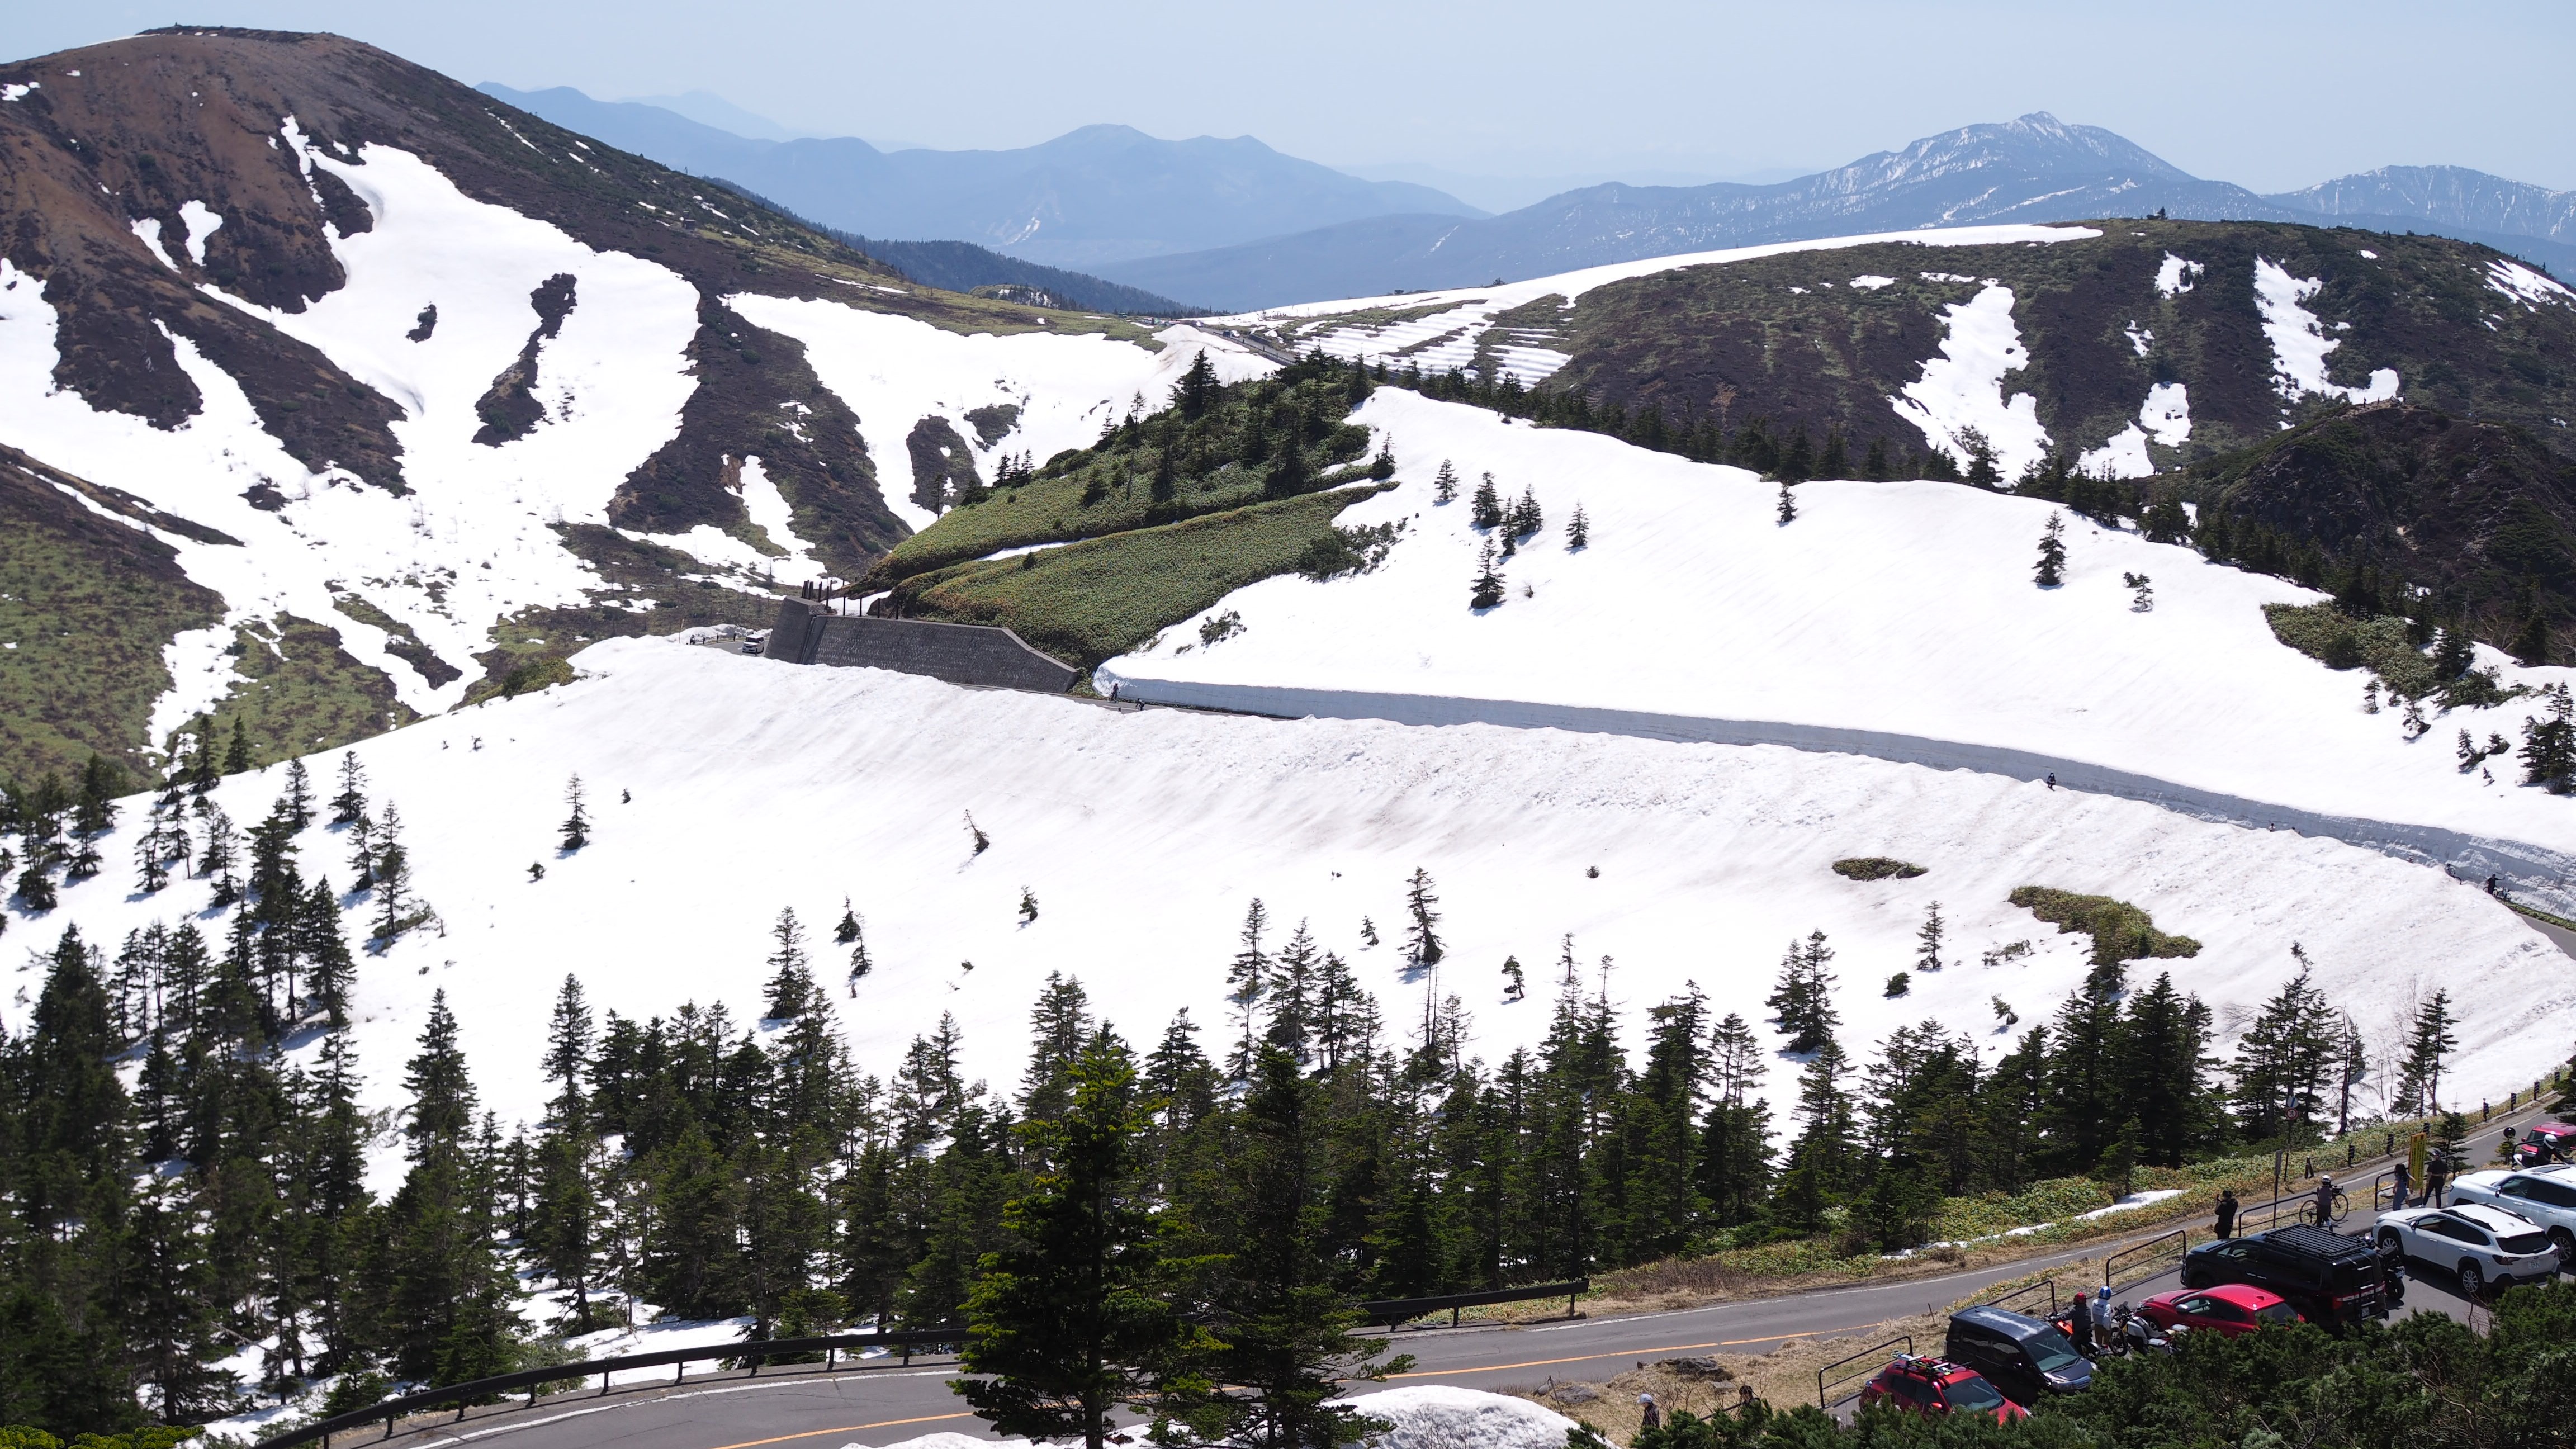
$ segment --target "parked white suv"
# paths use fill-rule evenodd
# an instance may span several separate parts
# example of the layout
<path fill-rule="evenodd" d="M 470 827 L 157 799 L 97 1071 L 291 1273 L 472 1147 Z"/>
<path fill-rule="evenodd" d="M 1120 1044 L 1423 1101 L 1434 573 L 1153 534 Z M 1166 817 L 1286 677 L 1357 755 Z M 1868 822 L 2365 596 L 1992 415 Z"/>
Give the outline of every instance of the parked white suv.
<path fill-rule="evenodd" d="M 2559 1271 L 2559 1252 L 2541 1226 L 2511 1211 L 2482 1203 L 2440 1208 L 2427 1207 L 2382 1213 L 2377 1221 L 2376 1238 L 2383 1252 L 2394 1247 L 2410 1258 L 2457 1275 L 2462 1295 L 2475 1299 L 2490 1284 L 2500 1286 L 2516 1281 L 2545 1281 Z"/>
<path fill-rule="evenodd" d="M 2576 1264 L 2576 1166 L 2561 1164 L 2522 1169 L 2485 1170 L 2463 1175 L 2452 1184 L 2451 1195 L 2454 1202 L 2483 1204 L 2507 1210 L 2542 1226 L 2560 1250 L 2563 1267 Z"/>

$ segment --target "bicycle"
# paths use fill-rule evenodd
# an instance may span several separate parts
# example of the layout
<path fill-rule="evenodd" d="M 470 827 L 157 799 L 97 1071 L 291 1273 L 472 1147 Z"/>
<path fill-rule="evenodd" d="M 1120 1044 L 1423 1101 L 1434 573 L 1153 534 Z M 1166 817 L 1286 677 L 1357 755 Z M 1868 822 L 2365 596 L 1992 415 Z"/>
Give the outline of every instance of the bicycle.
<path fill-rule="evenodd" d="M 2320 1213 L 2320 1205 L 2312 1201 L 2300 1210 L 2299 1220 L 2303 1223 L 2333 1230 L 2350 1211 L 2348 1195 L 2339 1189 L 2333 1195 L 2330 1212 Z"/>

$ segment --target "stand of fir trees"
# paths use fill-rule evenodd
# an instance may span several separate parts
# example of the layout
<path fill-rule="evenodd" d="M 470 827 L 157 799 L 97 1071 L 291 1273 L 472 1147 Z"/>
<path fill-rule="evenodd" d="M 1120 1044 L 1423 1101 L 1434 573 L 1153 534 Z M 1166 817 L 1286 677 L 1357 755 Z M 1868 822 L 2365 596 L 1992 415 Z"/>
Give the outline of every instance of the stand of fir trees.
<path fill-rule="evenodd" d="M 364 778 L 351 766 L 324 808 L 289 791 L 238 847 L 241 897 L 214 930 L 187 919 L 112 943 L 56 934 L 29 1026 L 0 1047 L 0 1420 L 68 1434 L 199 1420 L 336 1377 L 344 1408 L 391 1384 L 460 1382 L 532 1361 L 515 1298 L 527 1273 L 558 1335 L 638 1320 L 746 1318 L 756 1339 L 878 1327 L 964 1327 L 972 1365 L 999 1375 L 971 1399 L 1003 1432 L 1099 1439 L 1112 1403 L 1142 1403 L 1179 1439 L 1330 1449 L 1362 1427 L 1329 1405 L 1343 1379 L 1391 1370 L 1378 1344 L 1350 1336 L 1350 1303 L 1565 1279 L 1666 1257 L 1826 1232 L 1848 1253 L 1920 1244 L 1946 1198 L 2185 1161 L 2251 1143 L 2312 1141 L 2354 1116 L 2358 1034 L 2311 983 L 2303 955 L 2222 1068 L 2208 1008 L 2163 976 L 2136 978 L 2111 934 L 2080 991 L 2000 1053 L 1931 1020 L 1867 1045 L 1841 1041 L 1831 942 L 1816 931 L 1785 958 L 1774 1029 L 1714 1010 L 1695 986 L 1632 1014 L 1618 1007 L 1614 964 L 1562 945 L 1544 1039 L 1487 1061 L 1464 1002 L 1440 991 L 1440 902 L 1427 870 L 1407 881 L 1403 990 L 1422 992 L 1397 1028 L 1349 962 L 1255 905 L 1224 973 L 1232 1015 L 1212 1051 L 1186 1011 L 1162 1026 L 1104 1021 L 1080 982 L 1055 974 L 1037 996 L 1020 1080 L 1002 1090 L 964 1078 L 958 1026 L 945 1017 L 874 1075 L 850 1060 L 792 910 L 742 954 L 766 969 L 760 1021 L 694 1002 L 642 1020 L 597 1012 L 568 977 L 551 1012 L 537 1120 L 506 1124 L 483 1104 L 443 996 L 400 1064 L 401 1111 L 371 1118 L 347 1027 L 349 904 L 300 874 L 296 810 L 366 820 Z M 2389 1076 L 2430 1105 L 2456 1034 L 2437 995 Z M 379 1196 L 363 1172 L 369 1141 L 400 1131 L 401 1177 Z M 865 968 L 863 924 L 847 903 L 832 938 Z M 1936 970 L 1938 923 L 1927 917 L 1919 961 Z M 212 1366 L 255 1344 L 247 1379 Z"/>

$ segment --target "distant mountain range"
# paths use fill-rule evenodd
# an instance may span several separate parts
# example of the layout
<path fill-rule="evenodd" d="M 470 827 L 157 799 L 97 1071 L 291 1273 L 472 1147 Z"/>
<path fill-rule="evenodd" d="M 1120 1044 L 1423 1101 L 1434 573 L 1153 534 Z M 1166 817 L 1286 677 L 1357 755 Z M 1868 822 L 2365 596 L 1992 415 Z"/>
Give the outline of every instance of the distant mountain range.
<path fill-rule="evenodd" d="M 1283 154 L 1250 137 L 1162 140 L 1121 125 L 1090 125 L 1034 147 L 997 151 L 882 150 L 859 138 L 768 140 L 736 135 L 652 104 L 597 101 L 570 87 L 524 92 L 488 82 L 481 91 L 565 127 L 680 170 L 732 181 L 822 225 L 874 237 L 967 241 L 1044 265 L 1097 272 L 1104 263 L 1203 250 L 1394 212 L 1475 218 L 1485 214 L 1441 191 L 1407 182 L 1369 181 Z"/>
<path fill-rule="evenodd" d="M 1717 184 L 1690 188 L 1605 185 L 1573 191 L 1501 216 L 1480 219 L 1421 214 L 1375 216 L 1208 251 L 1103 264 L 1096 269 L 1111 280 L 1238 309 L 1528 278 L 1614 262 L 1747 245 L 1930 227 L 2164 214 L 2177 219 L 2293 221 L 2395 232 L 2421 231 L 2489 244 L 2565 275 L 2576 275 L 2576 197 L 2456 168 L 2408 168 L 2369 173 L 2274 197 L 2193 176 L 2112 132 L 2035 113 L 2007 122 L 1963 127 L 1815 175 L 1771 185 Z"/>

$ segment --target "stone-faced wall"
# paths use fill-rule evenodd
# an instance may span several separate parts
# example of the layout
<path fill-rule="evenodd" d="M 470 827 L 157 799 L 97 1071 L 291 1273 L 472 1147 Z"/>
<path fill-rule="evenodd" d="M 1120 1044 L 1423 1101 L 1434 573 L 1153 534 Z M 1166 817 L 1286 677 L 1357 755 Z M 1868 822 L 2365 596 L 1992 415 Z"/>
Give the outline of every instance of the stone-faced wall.
<path fill-rule="evenodd" d="M 829 614 L 805 601 L 784 601 L 764 652 L 768 658 L 844 667 L 874 667 L 925 675 L 954 683 L 1061 693 L 1071 688 L 1082 672 L 1032 648 L 1007 628 Z"/>

